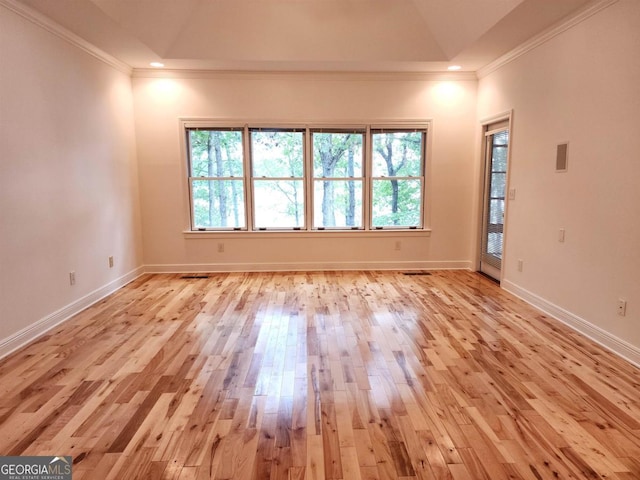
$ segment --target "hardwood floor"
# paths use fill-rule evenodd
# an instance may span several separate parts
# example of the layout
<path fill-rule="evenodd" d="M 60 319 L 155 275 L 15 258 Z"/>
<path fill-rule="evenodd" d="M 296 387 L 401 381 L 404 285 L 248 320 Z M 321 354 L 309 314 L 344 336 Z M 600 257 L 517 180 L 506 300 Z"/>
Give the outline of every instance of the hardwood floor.
<path fill-rule="evenodd" d="M 416 479 L 490 480 L 513 479 L 640 479 L 640 371 L 503 291 L 481 275 L 460 270 L 421 276 L 390 272 L 245 273 L 210 274 L 208 278 L 183 279 L 178 275 L 145 275 L 0 363 L 0 455 L 73 455 L 73 480 L 88 479 Z"/>

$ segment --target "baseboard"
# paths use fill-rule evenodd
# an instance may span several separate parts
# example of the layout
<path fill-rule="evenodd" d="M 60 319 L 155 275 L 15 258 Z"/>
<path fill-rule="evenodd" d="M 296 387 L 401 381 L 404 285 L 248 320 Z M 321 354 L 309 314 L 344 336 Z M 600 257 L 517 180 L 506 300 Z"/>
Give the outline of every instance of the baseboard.
<path fill-rule="evenodd" d="M 165 264 L 141 266 L 51 314 L 41 319 L 10 336 L 0 341 L 0 359 L 6 356 L 43 335 L 48 331 L 89 307 L 145 273 L 223 272 L 309 271 L 379 270 L 401 270 L 406 271 L 448 269 L 471 269 L 471 261 L 428 261 L 426 262 L 332 262 L 278 263 L 250 264 L 246 263 L 226 264 Z"/>
<path fill-rule="evenodd" d="M 4 339 L 0 340 L 0 359 L 3 358 L 16 350 L 39 337 L 48 331 L 89 307 L 135 279 L 144 273 L 144 267 L 141 266 L 81 298 L 53 313 L 41 319 L 12 335 Z"/>
<path fill-rule="evenodd" d="M 394 261 L 384 262 L 313 262 L 271 263 L 228 263 L 206 264 L 151 264 L 145 266 L 145 273 L 175 273 L 198 272 L 271 272 L 294 271 L 322 271 L 371 270 L 404 270 L 408 271 L 446 269 L 446 270 L 463 269 L 467 270 L 471 269 L 471 261 L 442 261 L 400 262 Z"/>
<path fill-rule="evenodd" d="M 503 280 L 501 284 L 505 290 L 523 300 L 578 332 L 633 364 L 640 367 L 640 348 L 633 345 L 617 337 L 584 319 L 573 314 L 527 290 L 507 280 Z"/>

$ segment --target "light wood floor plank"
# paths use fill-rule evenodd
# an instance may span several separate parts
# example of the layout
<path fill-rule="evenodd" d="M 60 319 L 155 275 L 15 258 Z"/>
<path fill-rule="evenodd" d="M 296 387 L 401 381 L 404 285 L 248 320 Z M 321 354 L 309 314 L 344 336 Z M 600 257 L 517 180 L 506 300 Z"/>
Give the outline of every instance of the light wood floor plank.
<path fill-rule="evenodd" d="M 640 370 L 512 296 L 481 275 L 461 270 L 408 276 L 398 272 L 306 272 L 209 274 L 190 279 L 175 275 L 144 275 L 0 362 L 0 453 L 7 455 L 73 455 L 75 479 L 278 480 L 453 480 L 640 479 Z"/>

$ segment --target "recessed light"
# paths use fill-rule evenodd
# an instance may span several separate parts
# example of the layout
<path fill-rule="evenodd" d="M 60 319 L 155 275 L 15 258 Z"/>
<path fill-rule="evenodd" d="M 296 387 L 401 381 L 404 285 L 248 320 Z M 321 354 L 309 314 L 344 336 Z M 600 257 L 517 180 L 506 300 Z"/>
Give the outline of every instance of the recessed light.
<path fill-rule="evenodd" d="M 452 65 L 447 68 L 450 71 L 456 71 L 461 70 L 462 67 L 459 65 Z"/>
<path fill-rule="evenodd" d="M 164 67 L 164 64 L 160 62 L 152 62 L 151 61 L 150 66 L 156 68 L 160 68 Z"/>

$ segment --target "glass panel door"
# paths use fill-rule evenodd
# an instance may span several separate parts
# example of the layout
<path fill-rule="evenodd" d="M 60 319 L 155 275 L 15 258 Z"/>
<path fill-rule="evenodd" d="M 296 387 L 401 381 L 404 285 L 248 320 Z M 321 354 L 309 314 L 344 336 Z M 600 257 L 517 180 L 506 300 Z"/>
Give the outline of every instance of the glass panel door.
<path fill-rule="evenodd" d="M 489 125 L 486 135 L 485 162 L 485 177 L 483 223 L 480 270 L 499 281 L 502 263 L 506 183 L 509 136 L 508 127 L 496 130 L 491 130 Z"/>

